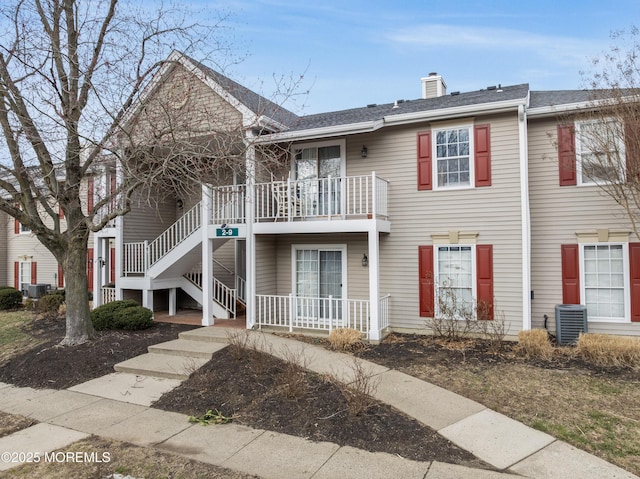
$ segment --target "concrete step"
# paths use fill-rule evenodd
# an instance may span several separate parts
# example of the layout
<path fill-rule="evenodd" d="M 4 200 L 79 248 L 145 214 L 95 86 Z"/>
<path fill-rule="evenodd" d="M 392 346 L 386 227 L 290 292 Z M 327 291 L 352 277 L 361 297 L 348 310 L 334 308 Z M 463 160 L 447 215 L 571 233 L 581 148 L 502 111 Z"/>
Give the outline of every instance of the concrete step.
<path fill-rule="evenodd" d="M 179 339 L 194 341 L 220 343 L 228 343 L 228 335 L 229 333 L 233 334 L 234 331 L 238 331 L 242 332 L 244 330 L 222 328 L 220 327 L 204 327 L 195 329 L 179 333 Z"/>
<path fill-rule="evenodd" d="M 184 380 L 188 378 L 190 374 L 206 363 L 209 359 L 203 358 L 185 357 L 166 354 L 149 353 L 135 357 L 115 365 L 114 368 L 117 372 L 123 372 L 140 375 L 153 377 Z"/>
<path fill-rule="evenodd" d="M 178 339 L 154 345 L 148 348 L 149 353 L 160 354 L 193 358 L 198 358 L 211 359 L 213 354 L 227 346 L 225 343 L 212 342 L 196 341 L 184 339 Z"/>

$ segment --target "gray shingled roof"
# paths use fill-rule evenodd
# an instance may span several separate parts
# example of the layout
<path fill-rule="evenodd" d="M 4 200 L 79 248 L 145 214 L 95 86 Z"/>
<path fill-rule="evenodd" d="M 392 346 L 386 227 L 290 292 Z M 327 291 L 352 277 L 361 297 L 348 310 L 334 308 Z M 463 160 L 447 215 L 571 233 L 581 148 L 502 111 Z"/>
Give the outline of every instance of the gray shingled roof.
<path fill-rule="evenodd" d="M 557 90 L 555 91 L 531 91 L 530 98 L 530 108 L 545 107 L 569 104 L 575 103 L 588 102 L 594 100 L 594 91 L 590 90 Z"/>
<path fill-rule="evenodd" d="M 398 107 L 394 109 L 394 103 L 371 106 L 332 112 L 309 115 L 301 117 L 297 123 L 291 127 L 291 131 L 295 131 L 375 121 L 394 115 L 419 112 L 435 111 L 450 108 L 521 99 L 525 99 L 529 91 L 528 83 L 514 86 L 506 86 L 499 89 L 488 89 L 433 98 L 402 101 L 398 103 Z"/>

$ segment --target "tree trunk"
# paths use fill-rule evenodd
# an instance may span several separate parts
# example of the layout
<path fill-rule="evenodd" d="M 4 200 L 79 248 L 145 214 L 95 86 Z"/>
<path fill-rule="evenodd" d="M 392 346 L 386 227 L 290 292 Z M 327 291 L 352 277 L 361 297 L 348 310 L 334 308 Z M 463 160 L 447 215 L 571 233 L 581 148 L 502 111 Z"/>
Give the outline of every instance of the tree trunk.
<path fill-rule="evenodd" d="M 94 337 L 94 330 L 90 315 L 87 274 L 87 242 L 86 238 L 71 243 L 67 251 L 66 257 L 63 265 L 65 278 L 66 322 L 66 335 L 61 344 L 66 345 L 74 345 L 83 343 Z"/>

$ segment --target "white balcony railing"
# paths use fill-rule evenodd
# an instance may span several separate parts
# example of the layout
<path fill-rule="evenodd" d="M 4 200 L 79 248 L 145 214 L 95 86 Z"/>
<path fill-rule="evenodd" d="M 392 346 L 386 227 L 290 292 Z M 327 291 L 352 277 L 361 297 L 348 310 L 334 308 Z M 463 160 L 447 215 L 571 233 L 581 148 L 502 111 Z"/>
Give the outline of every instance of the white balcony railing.
<path fill-rule="evenodd" d="M 308 218 L 321 217 L 328 219 L 387 217 L 388 182 L 373 173 L 367 176 L 337 177 L 297 180 L 276 181 L 268 183 L 257 184 L 255 197 L 256 211 L 256 221 L 267 220 L 296 220 Z"/>
<path fill-rule="evenodd" d="M 116 301 L 116 289 L 113 287 L 109 287 L 103 286 L 102 289 L 102 303 L 100 304 L 105 304 Z"/>
<path fill-rule="evenodd" d="M 147 270 L 147 254 L 148 242 L 143 242 L 125 243 L 123 246 L 123 274 L 126 276 L 131 276 L 144 275 Z"/>
<path fill-rule="evenodd" d="M 211 217 L 208 222 L 211 224 L 240 224 L 245 223 L 246 218 L 245 211 L 245 192 L 246 190 L 244 185 L 234 185 L 232 186 L 227 186 L 211 188 Z"/>

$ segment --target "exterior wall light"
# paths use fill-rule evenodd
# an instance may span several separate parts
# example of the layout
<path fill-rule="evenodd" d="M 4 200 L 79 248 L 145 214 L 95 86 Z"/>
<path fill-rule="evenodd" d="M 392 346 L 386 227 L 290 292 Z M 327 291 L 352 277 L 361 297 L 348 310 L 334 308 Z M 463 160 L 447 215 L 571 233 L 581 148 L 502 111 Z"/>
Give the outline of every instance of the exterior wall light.
<path fill-rule="evenodd" d="M 362 262 L 362 266 L 364 267 L 368 267 L 368 258 L 366 254 L 363 254 Z"/>
<path fill-rule="evenodd" d="M 363 145 L 362 149 L 361 150 L 361 157 L 363 158 L 367 158 L 368 154 L 368 150 L 366 146 Z"/>

